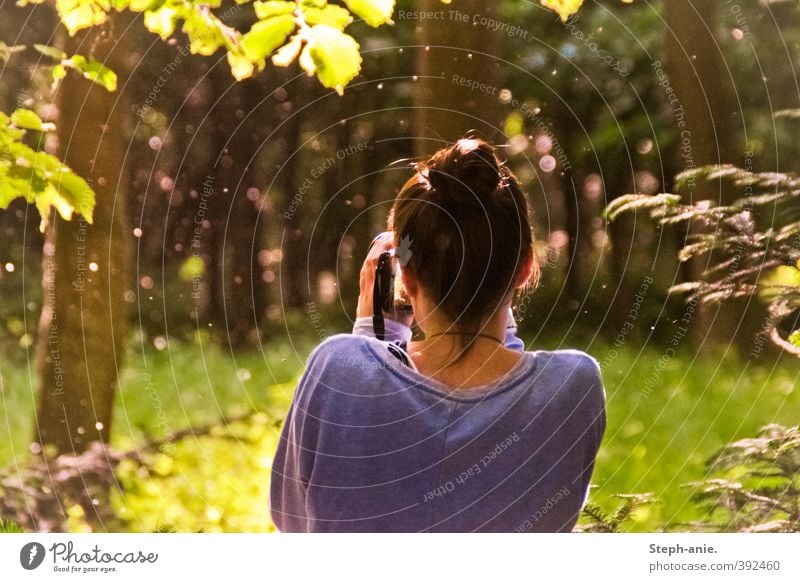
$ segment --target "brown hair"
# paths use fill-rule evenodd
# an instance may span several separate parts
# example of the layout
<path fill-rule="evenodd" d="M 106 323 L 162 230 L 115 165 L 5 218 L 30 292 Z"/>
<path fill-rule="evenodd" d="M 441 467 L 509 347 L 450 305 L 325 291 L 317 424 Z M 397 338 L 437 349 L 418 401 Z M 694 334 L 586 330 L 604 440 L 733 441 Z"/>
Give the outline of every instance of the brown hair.
<path fill-rule="evenodd" d="M 472 338 L 462 344 L 462 356 L 472 344 L 484 318 L 494 312 L 514 290 L 518 271 L 530 252 L 533 258 L 532 284 L 538 283 L 539 267 L 533 252 L 529 202 L 516 177 L 498 158 L 492 145 L 481 139 L 467 137 L 437 152 L 425 162 L 416 164 L 416 172 L 402 187 L 393 206 L 393 228 L 397 246 L 410 245 L 410 258 L 405 266 L 413 273 L 421 286 L 453 325 L 451 330 Z"/>

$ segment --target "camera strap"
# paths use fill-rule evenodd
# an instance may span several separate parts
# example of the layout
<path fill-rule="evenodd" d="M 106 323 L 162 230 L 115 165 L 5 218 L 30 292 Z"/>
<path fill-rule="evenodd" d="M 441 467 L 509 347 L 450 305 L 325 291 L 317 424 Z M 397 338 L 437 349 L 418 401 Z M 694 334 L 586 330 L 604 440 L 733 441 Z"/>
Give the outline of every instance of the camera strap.
<path fill-rule="evenodd" d="M 416 370 L 416 367 L 411 360 L 406 350 L 407 346 L 406 342 L 393 342 L 391 343 L 387 343 L 387 350 L 395 357 L 408 367 Z"/>
<path fill-rule="evenodd" d="M 373 285 L 373 318 L 372 318 L 375 337 L 380 340 L 385 340 L 385 326 L 382 308 L 380 285 Z"/>

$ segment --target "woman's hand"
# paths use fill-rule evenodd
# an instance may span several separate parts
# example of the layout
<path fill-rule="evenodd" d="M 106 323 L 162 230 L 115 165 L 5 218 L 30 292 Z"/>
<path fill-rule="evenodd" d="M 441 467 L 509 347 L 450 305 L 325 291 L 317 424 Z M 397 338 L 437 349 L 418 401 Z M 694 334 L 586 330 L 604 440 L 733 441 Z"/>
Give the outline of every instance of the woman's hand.
<path fill-rule="evenodd" d="M 360 271 L 360 292 L 357 309 L 356 317 L 370 317 L 374 316 L 373 307 L 373 291 L 376 269 L 380 255 L 391 250 L 394 246 L 394 234 L 390 232 L 383 232 L 374 239 L 368 251 L 367 255 Z M 396 320 L 409 327 L 414 315 L 404 313 L 400 314 L 390 313 L 384 313 L 385 317 Z"/>

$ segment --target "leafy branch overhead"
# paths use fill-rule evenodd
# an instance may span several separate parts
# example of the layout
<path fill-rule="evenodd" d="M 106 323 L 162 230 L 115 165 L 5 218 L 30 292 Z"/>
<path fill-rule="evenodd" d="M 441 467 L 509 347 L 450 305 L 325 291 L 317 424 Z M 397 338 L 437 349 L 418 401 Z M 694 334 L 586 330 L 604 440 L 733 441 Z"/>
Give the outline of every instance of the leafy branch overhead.
<path fill-rule="evenodd" d="M 23 142 L 28 131 L 43 132 L 55 129 L 53 125 L 45 122 L 34 112 L 28 109 L 17 109 L 10 117 L 0 112 L 0 209 L 5 209 L 11 201 L 22 196 L 30 203 L 35 203 L 42 218 L 40 229 L 44 230 L 53 207 L 63 219 L 69 220 L 76 211 L 91 223 L 95 200 L 94 193 L 85 180 L 76 174 L 56 157 L 41 151 L 36 150 Z"/>
<path fill-rule="evenodd" d="M 117 86 L 117 76 L 112 70 L 93 58 L 80 55 L 69 56 L 59 49 L 47 45 L 35 44 L 34 48 L 43 55 L 52 59 L 56 62 L 52 70 L 54 84 L 59 82 L 66 74 L 66 69 L 73 69 L 89 80 L 102 86 L 109 91 L 115 91 Z"/>
<path fill-rule="evenodd" d="M 357 19 L 374 28 L 391 23 L 396 0 L 343 0 L 343 6 L 324 0 L 236 0 L 237 9 L 250 10 L 253 23 L 247 31 L 241 31 L 226 23 L 213 10 L 221 8 L 222 0 L 54 0 L 61 21 L 71 36 L 84 29 L 103 24 L 111 13 L 127 10 L 142 14 L 145 27 L 165 40 L 179 30 L 188 37 L 192 54 L 208 55 L 224 49 L 234 77 L 239 81 L 264 69 L 269 58 L 275 66 L 288 66 L 296 60 L 308 75 L 317 77 L 322 84 L 342 94 L 345 86 L 360 73 L 362 60 L 359 43 L 344 30 Z M 41 229 L 45 227 L 52 207 L 67 220 L 77 211 L 90 222 L 96 197 L 88 184 L 53 156 L 30 147 L 23 139 L 27 131 L 51 131 L 52 124 L 45 123 L 31 110 L 19 109 L 10 116 L 0 113 L 0 210 L 19 196 L 36 205 L 42 216 Z M 71 69 L 111 92 L 117 89 L 117 76 L 112 70 L 91 56 L 69 55 L 54 47 L 38 44 L 33 48 L 52 61 L 53 85 L 57 84 Z M 565 19 L 578 10 L 584 0 L 541 0 L 543 5 L 553 10 Z M 26 50 L 24 46 L 10 46 L 0 41 L 0 60 L 7 61 L 16 53 Z M 39 4 L 45 0 L 18 0 L 18 5 Z M 446 5 L 452 0 L 441 0 Z"/>
<path fill-rule="evenodd" d="M 59 17 L 71 35 L 82 29 L 102 24 L 111 12 L 127 10 L 143 14 L 144 26 L 165 40 L 179 30 L 188 37 L 192 54 L 211 55 L 221 49 L 226 51 L 233 76 L 240 81 L 265 68 L 269 58 L 275 66 L 287 66 L 296 60 L 309 76 L 316 76 L 323 85 L 342 94 L 344 87 L 361 71 L 360 43 L 344 30 L 352 23 L 358 21 L 375 28 L 391 22 L 396 0 L 342 0 L 343 6 L 324 0 L 236 0 L 237 10 L 248 10 L 255 21 L 248 30 L 239 30 L 226 22 L 213 11 L 221 7 L 222 0 L 55 0 Z M 584 0 L 540 0 L 543 5 L 559 14 L 564 20 L 577 11 Z M 19 4 L 40 3 L 45 0 L 19 0 Z M 441 0 L 447 5 L 452 0 Z"/>

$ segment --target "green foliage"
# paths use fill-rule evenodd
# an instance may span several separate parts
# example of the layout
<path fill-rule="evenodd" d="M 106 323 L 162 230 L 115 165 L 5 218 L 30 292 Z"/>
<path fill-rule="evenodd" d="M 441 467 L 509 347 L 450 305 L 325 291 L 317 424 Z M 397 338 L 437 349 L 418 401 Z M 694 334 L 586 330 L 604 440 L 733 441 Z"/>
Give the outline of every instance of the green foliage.
<path fill-rule="evenodd" d="M 8 46 L 5 42 L 0 41 L 0 60 L 6 62 L 10 59 L 13 54 L 18 53 L 24 51 L 26 47 L 18 45 L 16 46 Z"/>
<path fill-rule="evenodd" d="M 117 86 L 117 76 L 112 70 L 93 58 L 87 58 L 80 55 L 75 55 L 62 63 L 63 66 L 74 69 L 79 72 L 87 79 L 102 86 L 109 91 L 115 91 Z"/>
<path fill-rule="evenodd" d="M 265 67 L 267 57 L 281 48 L 280 57 L 272 60 L 276 66 L 288 66 L 299 54 L 304 70 L 311 75 L 316 75 L 322 84 L 339 92 L 360 72 L 361 62 L 358 42 L 343 30 L 354 20 L 353 13 L 374 28 L 390 22 L 395 0 L 346 0 L 347 8 L 321 0 L 304 0 L 293 2 L 277 0 L 257 1 L 251 4 L 256 20 L 248 31 L 241 31 L 224 23 L 212 10 L 220 7 L 220 2 L 208 2 L 175 0 L 142 1 L 132 0 L 57 0 L 56 5 L 60 17 L 70 34 L 103 23 L 112 10 L 129 10 L 143 13 L 145 26 L 166 41 L 180 24 L 182 32 L 188 36 L 192 54 L 211 55 L 221 49 L 225 50 L 232 73 L 237 80 L 248 78 Z M 115 85 L 108 73 L 86 63 L 76 63 L 75 68 L 108 87 Z"/>
<path fill-rule="evenodd" d="M 104 87 L 108 91 L 115 92 L 117 85 L 117 78 L 116 73 L 92 57 L 87 58 L 81 55 L 75 55 L 71 57 L 59 49 L 47 45 L 35 44 L 34 48 L 43 55 L 58 62 L 53 67 L 54 86 L 66 73 L 66 69 L 72 69 L 79 73 L 85 78 Z"/>
<path fill-rule="evenodd" d="M 249 32 L 242 37 L 241 46 L 243 53 L 250 61 L 257 63 L 262 61 L 276 49 L 284 44 L 286 39 L 296 26 L 292 14 L 285 14 L 266 18 L 255 23 Z"/>
<path fill-rule="evenodd" d="M 41 231 L 45 228 L 53 207 L 64 219 L 69 220 L 74 212 L 79 212 L 91 223 L 95 200 L 94 192 L 85 181 L 55 157 L 31 147 L 24 142 L 27 131 L 53 131 L 54 125 L 44 122 L 34 111 L 27 109 L 17 109 L 10 117 L 0 112 L 0 209 L 6 208 L 11 201 L 21 197 L 36 205 L 41 215 Z"/>
<path fill-rule="evenodd" d="M 599 505 L 588 501 L 582 511 L 582 516 L 581 524 L 577 527 L 577 531 L 592 533 L 617 533 L 621 531 L 621 527 L 629 523 L 637 511 L 656 502 L 654 496 L 648 492 L 643 494 L 618 494 L 614 496 L 619 502 L 614 510 L 607 512 Z"/>
<path fill-rule="evenodd" d="M 15 522 L 10 520 L 0 519 L 0 533 L 24 533 L 27 531 Z"/>
<path fill-rule="evenodd" d="M 170 340 L 168 349 L 147 348 L 143 354 L 133 349 L 126 355 L 114 417 L 117 421 L 111 442 L 116 451 L 142 451 L 144 463 L 131 456 L 117 468 L 128 487 L 112 498 L 116 515 L 126 521 L 124 527 L 142 532 L 168 526 L 179 531 L 228 531 L 263 530 L 269 528 L 265 500 L 270 461 L 279 427 L 291 400 L 294 381 L 312 344 L 291 347 L 287 342 L 266 344 L 263 352 L 231 354 L 204 341 L 201 345 Z M 742 363 L 730 355 L 723 360 L 697 359 L 690 353 L 680 354 L 662 366 L 660 350 L 594 345 L 587 348 L 602 364 L 609 407 L 608 427 L 595 470 L 590 502 L 611 516 L 621 500 L 616 495 L 649 490 L 660 501 L 635 507 L 619 528 L 626 531 L 654 531 L 660 529 L 682 529 L 705 518 L 707 509 L 691 502 L 693 490 L 681 485 L 705 479 L 707 459 L 729 442 L 757 432 L 765 416 L 779 423 L 793 423 L 800 403 L 800 392 L 795 385 L 800 363 L 791 360 L 776 368 L 766 365 L 749 365 L 742 376 Z M 22 465 L 33 429 L 35 382 L 28 373 L 23 348 L 16 355 L 10 348 L 0 367 L 0 387 L 10 388 L 0 396 L 0 425 L 6 427 L 0 436 L 0 465 Z M 77 506 L 70 524 L 76 531 L 86 527 Z M 642 388 L 655 377 L 662 388 L 646 394 Z M 218 420 L 236 418 L 229 428 Z"/>
<path fill-rule="evenodd" d="M 71 35 L 74 35 L 80 29 L 101 24 L 106 20 L 108 11 L 112 8 L 109 0 L 56 0 L 56 6 L 60 19 Z"/>
<path fill-rule="evenodd" d="M 621 213 L 643 209 L 648 209 L 652 210 L 659 209 L 670 206 L 677 206 L 681 200 L 680 196 L 672 194 L 661 194 L 652 196 L 640 194 L 629 194 L 617 197 L 607 206 L 604 212 L 604 216 L 610 221 L 615 220 Z"/>
<path fill-rule="evenodd" d="M 387 23 L 391 23 L 391 18 L 394 8 L 395 0 L 344 0 L 349 10 L 365 21 L 369 25 L 373 27 L 378 27 Z"/>
<path fill-rule="evenodd" d="M 689 349 L 668 358 L 656 347 L 641 348 L 641 343 L 632 341 L 623 347 L 592 344 L 585 347 L 601 364 L 608 405 L 608 426 L 599 453 L 592 480 L 596 487 L 591 490 L 590 501 L 610 513 L 618 502 L 617 493 L 651 492 L 660 502 L 639 507 L 631 516 L 624 529 L 639 532 L 667 529 L 686 530 L 686 524 L 703 520 L 706 510 L 691 502 L 692 491 L 681 486 L 707 477 L 707 460 L 728 443 L 757 433 L 766 418 L 781 424 L 795 424 L 800 403 L 800 392 L 796 380 L 800 367 L 800 361 L 783 358 L 780 364 L 751 362 L 746 367 L 740 357 L 730 352 L 724 357 L 699 358 Z M 545 349 L 558 347 L 560 340 L 554 340 L 552 345 L 539 346 Z"/>
<path fill-rule="evenodd" d="M 300 56 L 301 67 L 310 75 L 315 75 L 324 86 L 342 93 L 344 87 L 360 73 L 362 61 L 358 42 L 343 30 L 357 19 L 374 28 L 391 23 L 396 0 L 343 0 L 344 6 L 321 0 L 257 0 L 250 5 L 257 20 L 248 31 L 241 31 L 224 23 L 212 10 L 221 6 L 221 1 L 181 0 L 55 0 L 60 19 L 71 36 L 83 29 L 104 23 L 112 11 L 128 10 L 143 13 L 145 27 L 165 40 L 173 34 L 181 22 L 181 31 L 188 36 L 192 54 L 211 55 L 221 49 L 225 50 L 232 74 L 238 81 L 264 69 L 267 58 L 277 50 L 273 63 L 277 66 L 287 66 Z M 89 78 L 112 90 L 117 80 L 110 71 L 98 68 L 99 63 L 76 62 L 74 56 L 70 65 Z M 543 5 L 556 12 L 565 20 L 579 9 L 584 0 L 541 0 Z M 43 0 L 19 0 L 20 4 L 37 3 Z M 249 0 L 237 0 L 237 4 L 250 4 Z M 448 5 L 451 0 L 441 0 Z"/>
<path fill-rule="evenodd" d="M 653 217 L 662 225 L 690 222 L 694 228 L 679 253 L 681 262 L 705 255 L 712 257 L 702 279 L 672 287 L 673 292 L 689 292 L 691 298 L 706 303 L 715 303 L 738 297 L 758 296 L 768 304 L 770 316 L 764 331 L 774 342 L 787 351 L 800 356 L 800 351 L 786 336 L 792 337 L 797 328 L 793 318 L 800 309 L 800 213 L 800 176 L 788 173 L 756 173 L 728 165 L 714 165 L 696 168 L 676 176 L 676 190 L 689 191 L 699 182 L 721 182 L 726 188 L 743 194 L 728 205 L 716 205 L 708 199 L 691 204 L 680 203 L 680 197 L 671 194 L 623 196 L 612 202 L 605 211 L 611 221 L 623 213 L 647 207 Z M 787 322 L 791 329 L 782 335 L 779 330 L 781 322 Z"/>
<path fill-rule="evenodd" d="M 123 460 L 116 473 L 121 489 L 112 496 L 112 504 L 116 515 L 128 523 L 126 528 L 135 531 L 169 531 L 189 532 L 201 530 L 211 532 L 265 532 L 274 530 L 268 517 L 270 471 L 280 429 L 279 420 L 258 412 L 251 417 L 194 431 L 176 443 L 170 452 L 155 450 L 136 454 L 136 459 Z"/>
<path fill-rule="evenodd" d="M 559 14 L 563 22 L 566 21 L 569 17 L 577 12 L 583 3 L 584 0 L 541 0 L 541 4 Z M 627 2 L 632 0 L 623 0 Z"/>
<path fill-rule="evenodd" d="M 40 117 L 34 112 L 28 109 L 17 109 L 12 114 L 10 118 L 11 123 L 17 127 L 17 128 L 42 132 L 47 131 L 52 131 L 56 127 L 51 123 L 44 123 Z"/>
<path fill-rule="evenodd" d="M 316 74 L 324 86 L 334 88 L 341 94 L 344 87 L 359 73 L 362 61 L 358 44 L 352 37 L 331 26 L 320 24 L 312 27 L 308 33 L 308 40 L 300 57 L 301 66 L 309 75 Z"/>
<path fill-rule="evenodd" d="M 204 341 L 200 343 L 169 342 L 169 350 L 146 349 L 146 359 L 132 350 L 127 355 L 115 411 L 116 426 L 112 438 L 112 459 L 121 456 L 115 472 L 125 487 L 113 495 L 107 508 L 114 510 L 113 530 L 158 531 L 269 531 L 266 496 L 269 488 L 269 468 L 279 432 L 279 421 L 285 417 L 302 361 L 311 346 L 301 340 L 300 355 L 288 344 L 265 345 L 265 353 L 255 352 L 232 355 Z M 22 357 L 10 366 L 11 353 L 0 365 L 0 422 L 4 428 L 0 437 L 0 466 L 8 465 L 9 474 L 22 478 L 30 474 L 24 468 L 30 436 L 33 432 L 33 396 L 37 389 Z M 88 531 L 92 526 L 88 523 L 86 510 L 68 499 L 64 502 L 70 531 Z M 107 462 L 106 453 L 96 455 L 89 465 L 99 467 Z M 0 490 L 0 515 L 10 496 Z M 56 513 L 58 504 L 51 494 L 42 493 L 42 505 L 50 497 Z M 81 473 L 74 476 L 74 488 L 81 488 Z M 20 496 L 19 511 L 25 513 L 24 496 Z M 37 470 L 32 478 L 45 480 Z"/>
<path fill-rule="evenodd" d="M 716 476 L 688 485 L 695 490 L 694 498 L 709 508 L 709 514 L 699 524 L 702 528 L 720 531 L 766 532 L 800 532 L 800 427 L 785 427 L 773 424 L 762 429 L 758 437 L 740 440 L 723 448 L 708 464 Z"/>

